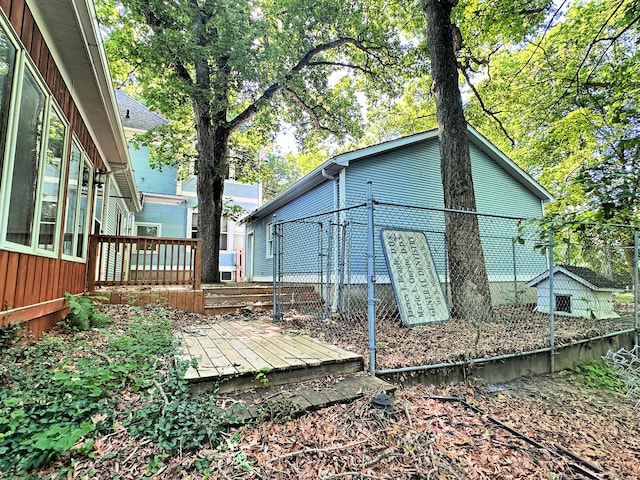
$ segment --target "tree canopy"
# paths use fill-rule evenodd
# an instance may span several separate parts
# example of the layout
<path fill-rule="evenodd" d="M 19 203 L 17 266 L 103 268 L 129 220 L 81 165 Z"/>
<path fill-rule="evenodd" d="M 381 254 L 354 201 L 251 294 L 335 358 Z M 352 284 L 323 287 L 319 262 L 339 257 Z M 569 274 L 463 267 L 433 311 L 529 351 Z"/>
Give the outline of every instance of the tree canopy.
<path fill-rule="evenodd" d="M 203 281 L 219 280 L 217 243 L 219 238 L 223 185 L 231 163 L 241 164 L 253 156 L 258 146 L 270 142 L 281 122 L 295 123 L 302 138 L 312 131 L 338 139 L 362 133 L 361 109 L 356 96 L 357 86 L 370 85 L 371 89 L 380 90 L 390 83 L 383 80 L 400 58 L 400 42 L 397 30 L 380 4 L 363 0 L 330 0 L 319 2 L 304 0 L 175 0 L 100 0 L 99 11 L 114 72 L 120 85 L 135 89 L 151 108 L 159 109 L 165 116 L 176 123 L 173 133 L 179 133 L 181 126 L 191 125 L 196 131 L 196 169 L 198 177 L 198 202 L 203 242 Z M 170 157 L 177 153 L 169 149 Z"/>

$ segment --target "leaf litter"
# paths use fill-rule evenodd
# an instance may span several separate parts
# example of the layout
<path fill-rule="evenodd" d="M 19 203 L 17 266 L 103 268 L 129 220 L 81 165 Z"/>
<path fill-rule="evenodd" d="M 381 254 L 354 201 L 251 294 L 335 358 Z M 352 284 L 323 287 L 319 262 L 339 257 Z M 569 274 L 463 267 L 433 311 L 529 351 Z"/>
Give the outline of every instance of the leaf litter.
<path fill-rule="evenodd" d="M 220 446 L 204 445 L 195 450 L 168 457 L 149 441 L 133 438 L 125 428 L 114 424 L 113 432 L 95 439 L 91 458 L 62 459 L 60 463 L 37 473 L 42 478 L 57 478 L 62 464 L 72 465 L 65 478 L 128 479 L 148 478 L 163 479 L 217 478 L 222 479 L 436 479 L 528 479 L 535 478 L 562 479 L 599 478 L 604 480 L 640 478 L 640 422 L 633 408 L 633 401 L 623 394 L 598 390 L 579 383 L 568 372 L 553 375 L 525 378 L 497 387 L 470 382 L 454 385 L 399 387 L 391 413 L 372 408 L 370 395 L 346 405 L 336 405 L 292 419 L 251 424 L 230 428 Z M 269 318 L 266 312 L 242 312 L 211 318 L 175 311 L 176 327 L 205 323 Z M 496 418 L 542 446 L 537 447 L 492 422 L 490 418 Z M 116 306 L 108 312 L 117 322 L 127 322 L 128 306 Z M 135 393 L 123 392 L 123 408 L 135 409 L 138 399 Z M 458 402 L 437 400 L 438 396 L 462 398 L 482 411 L 477 413 Z M 595 467 L 594 477 L 586 477 L 574 468 L 575 464 Z M 148 469 L 155 461 L 159 468 Z M 98 337 L 94 351 L 101 346 Z"/>

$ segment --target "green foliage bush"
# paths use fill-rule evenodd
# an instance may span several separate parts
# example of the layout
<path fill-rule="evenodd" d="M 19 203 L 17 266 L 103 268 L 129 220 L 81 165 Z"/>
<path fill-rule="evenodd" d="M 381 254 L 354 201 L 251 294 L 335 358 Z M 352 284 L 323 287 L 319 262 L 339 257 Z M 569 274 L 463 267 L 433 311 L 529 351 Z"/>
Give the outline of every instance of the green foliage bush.
<path fill-rule="evenodd" d="M 95 335 L 104 335 L 100 346 L 91 343 L 87 334 L 75 331 L 63 338 L 46 335 L 34 345 L 16 345 L 0 352 L 0 476 L 20 477 L 55 460 L 68 463 L 74 458 L 92 454 L 94 437 L 112 432 L 115 425 L 123 425 L 132 435 L 150 439 L 168 453 L 195 447 L 205 440 L 215 446 L 219 434 L 225 429 L 228 416 L 221 415 L 215 404 L 215 398 L 209 395 L 190 397 L 184 375 L 187 364 L 175 360 L 177 345 L 171 332 L 172 322 L 168 311 L 160 309 L 152 319 L 140 316 L 126 326 L 95 331 Z M 138 410 L 131 411 L 118 405 L 123 391 L 136 391 L 141 395 L 142 405 Z"/>
<path fill-rule="evenodd" d="M 79 295 L 75 295 L 65 292 L 64 296 L 70 308 L 69 312 L 65 318 L 72 326 L 80 330 L 87 330 L 91 327 L 100 326 L 104 326 L 110 323 L 110 319 L 95 307 L 95 300 L 105 299 L 102 297 L 95 297 Z"/>

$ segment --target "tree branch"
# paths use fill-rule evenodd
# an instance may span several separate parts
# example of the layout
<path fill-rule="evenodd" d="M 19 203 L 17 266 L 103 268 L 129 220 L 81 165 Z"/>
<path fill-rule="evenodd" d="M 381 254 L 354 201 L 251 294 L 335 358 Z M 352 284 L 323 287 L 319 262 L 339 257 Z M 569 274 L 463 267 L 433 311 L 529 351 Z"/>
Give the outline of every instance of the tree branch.
<path fill-rule="evenodd" d="M 311 62 L 307 65 L 311 67 L 316 66 L 335 66 L 347 68 L 360 71 L 367 74 L 371 75 L 375 75 L 375 72 L 367 68 L 358 65 L 347 63 L 340 62 L 322 61 L 314 61 L 316 62 Z"/>
<path fill-rule="evenodd" d="M 515 141 L 511 135 L 508 132 L 501 121 L 497 116 L 497 112 L 492 111 L 487 108 L 482 98 L 474 84 L 473 84 L 469 75 L 465 67 L 460 66 L 459 68 L 462 72 L 468 84 L 479 102 L 480 106 L 484 113 L 491 117 L 498 125 L 513 147 L 515 145 Z"/>
<path fill-rule="evenodd" d="M 325 114 L 329 115 L 325 108 L 319 105 L 312 107 L 305 102 L 296 92 L 287 87 L 283 87 L 282 90 L 283 92 L 288 94 L 303 110 L 307 112 L 313 121 L 316 128 L 321 131 L 325 131 L 333 134 L 337 134 L 340 132 L 335 131 L 328 127 L 321 124 L 319 116 L 316 111 L 318 109 L 322 110 Z"/>
<path fill-rule="evenodd" d="M 553 24 L 556 17 L 561 11 L 564 6 L 568 0 L 563 0 L 545 26 L 538 42 L 534 44 L 534 49 L 527 60 L 520 68 L 511 79 L 509 83 L 511 85 L 515 79 L 520 75 L 529 64 L 535 55 L 538 49 L 542 49 L 542 42 Z"/>
<path fill-rule="evenodd" d="M 301 72 L 304 68 L 309 67 L 315 57 L 323 52 L 338 48 L 344 45 L 351 45 L 372 56 L 372 49 L 365 46 L 363 42 L 354 38 L 348 37 L 343 37 L 330 42 L 318 45 L 307 52 L 287 73 L 282 82 L 275 82 L 271 85 L 250 105 L 229 122 L 229 128 L 231 132 L 236 129 L 255 115 L 261 106 L 273 98 L 275 94 L 282 90 L 297 73 Z M 375 56 L 374 57 L 380 61 L 379 57 Z"/>

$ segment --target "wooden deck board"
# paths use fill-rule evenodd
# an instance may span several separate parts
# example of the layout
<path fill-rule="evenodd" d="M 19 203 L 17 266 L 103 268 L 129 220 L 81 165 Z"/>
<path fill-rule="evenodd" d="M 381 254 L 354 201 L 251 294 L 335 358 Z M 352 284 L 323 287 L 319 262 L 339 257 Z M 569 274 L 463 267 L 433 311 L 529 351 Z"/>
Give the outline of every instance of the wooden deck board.
<path fill-rule="evenodd" d="M 207 354 L 201 348 L 197 339 L 197 337 L 185 335 L 181 332 L 181 338 L 182 352 L 179 356 L 180 359 L 192 361 L 191 360 L 198 359 L 198 369 L 190 365 L 185 374 L 185 378 L 188 380 L 204 377 L 218 376 L 219 372 L 210 362 Z"/>
<path fill-rule="evenodd" d="M 240 373 L 240 371 L 233 362 L 232 363 L 222 351 L 216 343 L 212 342 L 208 336 L 199 337 L 198 340 L 202 348 L 208 356 L 211 362 L 216 368 L 220 376 L 227 376 Z"/>
<path fill-rule="evenodd" d="M 303 345 L 297 342 L 289 341 L 283 336 L 278 337 L 271 337 L 267 340 L 286 355 L 284 357 L 288 360 L 294 361 L 301 365 L 308 366 L 317 366 L 332 360 L 324 355 L 319 355 L 318 352 L 310 351 Z"/>
<path fill-rule="evenodd" d="M 245 367 L 244 371 L 259 371 L 263 369 L 274 369 L 273 365 L 270 364 L 242 341 L 225 330 L 221 324 L 212 324 L 210 329 L 215 331 L 221 335 L 221 340 L 226 341 L 228 345 L 243 357 L 245 363 L 240 363 Z"/>
<path fill-rule="evenodd" d="M 242 335 L 235 338 L 242 343 L 249 349 L 258 355 L 272 367 L 271 369 L 287 369 L 297 365 L 296 362 L 287 361 L 286 357 L 283 356 L 269 348 L 269 342 L 265 342 L 263 337 L 255 335 L 254 336 Z"/>
<path fill-rule="evenodd" d="M 187 380 L 201 382 L 218 382 L 225 379 L 227 383 L 234 383 L 237 389 L 265 387 L 255 379 L 256 372 L 264 372 L 270 385 L 286 383 L 286 378 L 295 382 L 330 374 L 335 375 L 362 370 L 362 356 L 322 342 L 306 335 L 290 335 L 283 332 L 277 324 L 266 322 L 221 321 L 204 325 L 186 327 L 179 335 L 182 341 L 180 357 L 185 359 L 200 358 L 197 370 L 190 368 L 185 375 Z M 231 385 L 219 385 L 221 389 L 232 390 Z M 331 397 L 322 400 L 331 402 Z"/>
<path fill-rule="evenodd" d="M 240 373 L 251 370 L 251 366 L 244 355 L 234 347 L 234 345 L 228 342 L 233 339 L 230 337 L 220 337 L 218 332 L 211 329 L 207 329 L 207 333 L 208 339 L 216 344 L 216 345 L 225 357 L 226 361 L 225 363 L 232 366 Z"/>
<path fill-rule="evenodd" d="M 288 339 L 295 338 L 302 344 L 303 344 L 311 351 L 316 351 L 329 358 L 335 360 L 342 361 L 348 358 L 356 358 L 361 356 L 353 352 L 349 352 L 334 345 L 327 344 L 307 335 L 297 335 L 293 336 L 287 334 L 284 338 Z"/>

